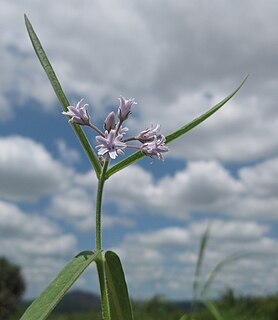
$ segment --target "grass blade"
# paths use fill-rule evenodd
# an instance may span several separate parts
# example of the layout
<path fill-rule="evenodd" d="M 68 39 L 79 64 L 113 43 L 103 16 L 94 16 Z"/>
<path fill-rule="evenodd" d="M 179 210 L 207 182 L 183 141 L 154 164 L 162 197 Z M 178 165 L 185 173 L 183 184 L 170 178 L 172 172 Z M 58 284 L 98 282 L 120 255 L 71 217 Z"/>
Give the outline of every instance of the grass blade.
<path fill-rule="evenodd" d="M 206 296 L 209 290 L 209 288 L 218 274 L 221 272 L 224 267 L 244 257 L 246 257 L 247 253 L 241 253 L 236 253 L 229 256 L 218 263 L 214 268 L 210 274 L 207 280 L 204 285 L 200 295 L 202 297 Z"/>
<path fill-rule="evenodd" d="M 167 144 L 173 141 L 179 137 L 183 135 L 204 121 L 212 115 L 228 102 L 240 89 L 246 81 L 248 76 L 247 76 L 233 92 L 213 107 L 203 114 L 197 118 L 187 124 L 166 137 L 166 142 Z M 136 162 L 145 156 L 141 151 L 138 151 L 116 164 L 109 169 L 106 174 L 106 180 L 111 176 L 117 172 L 130 165 Z"/>
<path fill-rule="evenodd" d="M 39 60 L 48 77 L 49 80 L 60 103 L 64 111 L 67 111 L 67 108 L 70 104 L 64 93 L 56 75 L 39 40 L 29 20 L 26 15 L 24 15 L 26 27 L 31 41 L 34 49 Z M 95 153 L 92 148 L 81 127 L 78 125 L 72 124 L 73 129 L 78 138 L 88 157 L 92 165 L 93 166 L 98 177 L 100 176 L 101 168 L 100 164 L 97 158 Z"/>
<path fill-rule="evenodd" d="M 85 251 L 80 253 L 67 264 L 53 281 L 49 285 L 35 301 L 31 304 L 20 319 L 21 320 L 43 320 L 47 318 L 51 312 L 63 297 L 77 279 L 90 264 L 96 259 L 97 256 L 98 255 L 90 251 Z"/>
<path fill-rule="evenodd" d="M 196 302 L 198 294 L 198 290 L 200 287 L 200 282 L 202 267 L 203 264 L 205 251 L 209 237 L 209 226 L 208 226 L 203 234 L 201 238 L 199 249 L 198 258 L 195 271 L 193 283 L 193 304 Z"/>

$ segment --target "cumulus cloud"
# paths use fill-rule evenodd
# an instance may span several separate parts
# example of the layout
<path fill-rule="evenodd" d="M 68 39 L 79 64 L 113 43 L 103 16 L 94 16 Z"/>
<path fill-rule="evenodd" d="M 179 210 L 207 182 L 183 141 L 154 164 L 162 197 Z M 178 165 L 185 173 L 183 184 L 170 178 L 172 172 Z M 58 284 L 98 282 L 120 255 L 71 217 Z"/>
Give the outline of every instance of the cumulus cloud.
<path fill-rule="evenodd" d="M 190 121 L 229 94 L 247 73 L 251 75 L 246 84 L 232 101 L 208 121 L 170 145 L 169 158 L 190 160 L 185 167 L 171 175 L 156 179 L 148 172 L 136 165 L 114 175 L 108 182 L 104 200 L 121 209 L 122 215 L 111 215 L 109 207 L 105 208 L 104 226 L 132 227 L 136 222 L 136 214 L 131 217 L 125 213 L 161 214 L 180 223 L 200 215 L 219 216 L 236 221 L 215 220 L 211 248 L 207 250 L 209 267 L 235 249 L 240 240 L 246 246 L 274 255 L 273 248 L 277 247 L 277 241 L 269 236 L 270 224 L 258 224 L 257 219 L 276 223 L 278 202 L 277 197 L 277 132 L 278 111 L 277 106 L 277 65 L 278 47 L 276 39 L 277 21 L 276 1 L 272 0 L 262 4 L 259 0 L 247 0 L 239 6 L 236 2 L 218 0 L 193 2 L 160 0 L 134 2 L 126 1 L 53 1 L 38 3 L 33 0 L 15 3 L 7 0 L 2 0 L 0 16 L 1 38 L 0 121 L 7 121 L 15 115 L 14 109 L 40 104 L 42 112 L 52 112 L 57 101 L 48 80 L 35 57 L 23 23 L 23 13 L 27 13 L 39 35 L 65 91 L 74 102 L 83 96 L 89 104 L 94 121 L 105 118 L 108 107 L 118 105 L 118 96 L 134 97 L 138 103 L 128 123 L 131 131 L 140 131 L 151 123 L 161 123 L 165 135 Z M 69 150 L 66 164 L 63 156 L 66 145 L 62 140 L 57 142 L 60 159 L 55 159 L 43 145 L 29 138 L 11 136 L 0 139 L 0 187 L 1 199 L 20 202 L 36 201 L 48 195 L 44 211 L 48 215 L 47 219 L 26 212 L 10 203 L 0 202 L 1 235 L 3 234 L 3 253 L 15 251 L 25 264 L 24 271 L 29 279 L 34 278 L 38 291 L 62 264 L 53 251 L 55 246 L 68 257 L 76 240 L 57 226 L 51 219 L 64 219 L 84 232 L 94 227 L 92 195 L 96 187 L 96 180 L 92 173 L 80 174 L 70 167 L 79 159 L 75 150 Z M 162 291 L 170 292 L 179 298 L 190 293 L 182 290 L 191 286 L 197 248 L 192 249 L 199 239 L 203 225 L 191 223 L 186 230 L 174 226 L 153 232 L 126 236 L 118 249 L 127 263 L 127 270 L 132 288 L 139 284 L 139 296 L 151 280 L 146 294 Z M 229 272 L 228 283 L 239 283 L 238 288 L 262 288 L 261 277 L 271 291 L 275 277 L 274 261 L 263 259 L 266 265 L 248 258 L 241 262 L 244 277 Z M 236 162 L 240 169 L 230 170 L 228 165 Z M 177 267 L 167 268 L 172 258 Z M 30 260 L 25 261 L 23 255 L 29 251 Z M 4 238 L 5 234 L 14 235 L 15 243 L 10 237 Z M 9 221 L 10 211 L 16 219 Z M 177 273 L 184 279 L 183 284 L 177 277 Z M 133 283 L 134 270 L 138 271 Z M 176 252 L 168 248 L 179 248 Z"/>
<path fill-rule="evenodd" d="M 73 257 L 76 252 L 77 242 L 75 236 L 71 234 L 64 233 L 58 225 L 47 218 L 35 213 L 29 213 L 22 210 L 13 204 L 1 201 L 0 204 L 0 239 L 1 243 L 0 254 L 5 256 L 21 266 L 28 285 L 28 290 L 27 295 L 33 297 L 37 295 L 57 273 L 67 261 Z"/>
<path fill-rule="evenodd" d="M 8 136 L 0 138 L 0 146 L 1 150 L 0 159 L 0 174 L 1 180 L 0 189 L 1 197 L 16 200 L 33 201 L 62 189 L 68 182 L 73 173 L 71 169 L 64 167 L 60 162 L 55 160 L 42 144 L 36 142 L 30 138 L 19 136 Z"/>
<path fill-rule="evenodd" d="M 49 198 L 45 212 L 71 223 L 81 230 L 86 231 L 91 231 L 94 226 L 94 219 L 95 205 L 94 201 L 97 181 L 94 172 L 90 171 L 85 174 L 78 174 L 74 169 L 67 166 L 59 160 L 54 159 L 51 153 L 41 144 L 29 138 L 20 136 L 8 136 L 0 138 L 0 146 L 1 150 L 0 159 L 0 176 L 1 180 L 0 189 L 0 197 L 18 202 L 37 202 L 42 198 L 48 196 Z M 130 218 L 124 217 L 115 217 L 109 214 L 105 215 L 103 226 L 109 228 L 115 225 L 121 225 L 127 227 L 134 225 L 134 223 Z M 69 150 L 69 154 L 76 160 L 76 155 L 75 150 Z M 65 148 L 64 142 L 61 147 Z"/>
<path fill-rule="evenodd" d="M 78 162 L 80 159 L 80 155 L 77 150 L 70 148 L 69 147 L 64 140 L 60 139 L 59 139 L 57 140 L 56 141 L 56 145 L 60 160 L 65 164 L 67 165 L 71 165 Z"/>
<path fill-rule="evenodd" d="M 62 192 L 58 192 L 51 197 L 48 207 L 46 211 L 48 214 L 64 221 L 64 222 L 72 224 L 77 230 L 84 232 L 92 232 L 95 228 L 95 207 L 96 185 L 97 181 L 93 171 L 89 171 L 88 173 L 82 174 L 76 174 L 70 182 L 70 187 Z M 102 224 L 103 228 L 112 228 L 116 226 L 120 226 L 128 228 L 133 227 L 135 223 L 131 218 L 124 215 L 118 215 L 116 216 L 110 213 L 110 209 L 106 209 L 104 205 L 102 216 Z"/>
<path fill-rule="evenodd" d="M 267 196 L 272 197 L 277 197 L 278 183 L 277 179 L 274 178 L 278 176 L 278 158 L 272 158 L 252 167 L 247 167 L 240 169 L 239 174 L 240 177 L 246 186 L 246 187 L 250 193 L 256 196 L 261 197 Z"/>
<path fill-rule="evenodd" d="M 270 225 L 248 220 L 252 218 L 277 220 L 277 198 L 275 200 L 277 159 L 273 158 L 255 165 L 239 169 L 238 174 L 233 176 L 223 165 L 216 161 L 192 161 L 187 163 L 186 167 L 173 175 L 155 180 L 150 173 L 135 165 L 115 175 L 107 183 L 106 201 L 119 206 L 125 213 L 140 210 L 140 214 L 148 214 L 153 211 L 175 219 L 187 219 L 196 212 L 223 214 L 233 219 L 238 218 L 242 220 L 214 220 L 211 229 L 212 238 L 210 248 L 206 253 L 208 259 L 205 269 L 212 270 L 216 263 L 238 249 L 264 255 L 264 265 L 258 266 L 257 257 L 245 257 L 239 263 L 242 271 L 240 275 L 229 265 L 229 277 L 220 277 L 215 289 L 220 290 L 223 286 L 234 284 L 239 293 L 248 293 L 265 289 L 260 279 L 271 269 L 271 277 L 275 277 L 275 265 L 273 261 L 277 239 L 271 237 Z M 174 298 L 190 297 L 190 290 L 184 291 L 185 287 L 190 289 L 197 257 L 197 243 L 204 229 L 204 223 L 194 222 L 183 228 L 175 225 L 155 231 L 128 234 L 115 250 L 119 252 L 124 262 L 132 292 L 138 296 L 150 296 L 156 292 L 166 292 Z M 22 264 L 24 273 L 31 282 L 30 294 L 37 294 L 50 278 L 51 279 L 73 252 L 76 246 L 76 241 L 74 235 L 66 234 L 54 223 L 35 214 L 28 214 L 12 204 L 1 201 L 0 206 L 1 255 L 12 251 L 16 255 L 18 263 Z M 94 207 L 92 200 L 96 187 L 96 179 L 92 171 L 84 174 L 79 174 L 70 170 L 67 184 L 70 188 L 58 190 L 50 199 L 46 212 L 56 219 L 62 219 L 72 224 L 79 230 L 87 232 L 94 227 L 93 215 Z M 37 159 L 44 159 L 43 163 L 46 167 L 60 169 L 59 165 L 42 146 L 29 139 L 13 137 L 8 142 L 14 142 L 20 149 L 21 143 L 31 156 L 33 148 L 36 152 L 33 162 L 33 171 L 27 171 L 31 177 L 36 167 Z M 135 225 L 132 218 L 122 215 L 112 216 L 104 212 L 104 227 L 120 226 L 129 228 Z M 177 273 L 183 278 L 184 282 L 177 278 Z M 269 281 L 269 290 L 275 290 Z M 174 267 L 169 268 L 169 260 Z M 244 287 L 249 287 L 249 292 L 245 291 Z M 132 278 L 135 269 L 137 276 Z M 47 267 L 53 262 L 51 270 Z M 140 251 L 140 261 L 137 260 Z"/>
<path fill-rule="evenodd" d="M 217 161 L 190 161 L 184 169 L 178 171 L 173 175 L 169 175 L 159 179 L 155 180 L 150 173 L 137 166 L 130 167 L 112 177 L 107 184 L 107 199 L 114 202 L 123 210 L 130 213 L 137 210 L 141 212 L 161 214 L 173 219 L 175 218 L 184 220 L 188 219 L 196 214 L 206 214 L 210 216 L 226 215 L 243 219 L 247 219 L 252 218 L 264 220 L 277 220 L 277 183 L 276 179 L 277 163 L 277 158 L 264 161 L 256 165 L 243 167 L 238 170 L 238 177 L 235 177 L 230 171 Z"/>
<path fill-rule="evenodd" d="M 15 236 L 20 237 L 27 239 L 39 235 L 43 237 L 51 236 L 60 232 L 60 228 L 55 224 L 51 224 L 48 220 L 37 215 L 32 215 L 28 216 L 21 211 L 18 207 L 13 204 L 1 201 L 0 204 L 0 217 L 1 221 L 0 223 L 1 237 L 9 237 L 11 238 Z"/>
<path fill-rule="evenodd" d="M 135 96 L 139 104 L 136 109 L 137 119 L 129 122 L 137 131 L 151 123 L 160 122 L 164 131 L 169 133 L 201 113 L 210 105 L 215 103 L 231 92 L 245 74 L 250 73 L 251 77 L 231 105 L 218 115 L 210 122 L 184 140 L 173 144 L 171 156 L 182 158 L 216 158 L 226 161 L 246 161 L 277 154 L 277 145 L 272 137 L 277 135 L 277 70 L 276 58 L 278 49 L 274 31 L 277 27 L 277 20 L 273 14 L 276 7 L 275 1 L 269 1 L 266 6 L 259 1 L 248 1 L 242 6 L 216 0 L 208 6 L 206 2 L 188 4 L 183 1 L 167 2 L 144 2 L 137 3 L 110 1 L 104 4 L 100 1 L 85 1 L 77 6 L 75 1 L 41 4 L 39 8 L 34 0 L 15 6 L 8 0 L 2 2 L 1 19 L 1 29 L 5 31 L 5 37 L 1 37 L 1 45 L 3 52 L 0 96 L 3 101 L 2 113 L 11 112 L 7 105 L 16 101 L 7 98 L 15 90 L 18 104 L 22 104 L 32 98 L 40 102 L 48 111 L 55 100 L 49 84 L 33 54 L 22 20 L 23 11 L 28 13 L 42 40 L 65 89 L 73 96 L 86 97 L 92 105 L 95 119 L 104 116 L 108 106 L 112 104 L 116 107 L 118 95 Z M 217 7 L 217 18 L 212 13 L 213 7 Z M 256 9 L 251 12 L 247 9 L 251 6 Z M 78 24 L 71 23 L 79 20 Z M 201 13 L 198 6 L 202 6 Z"/>
<path fill-rule="evenodd" d="M 205 221 L 198 221 L 183 227 L 170 227 L 150 232 L 143 232 L 127 235 L 115 250 L 119 253 L 122 258 L 131 290 L 131 294 L 135 288 L 138 295 L 146 294 L 150 297 L 159 291 L 177 299 L 190 299 L 192 295 L 192 285 L 198 254 L 198 244 L 207 224 Z M 269 226 L 248 221 L 244 222 L 235 220 L 234 221 L 212 220 L 211 224 L 209 241 L 205 251 L 205 257 L 202 272 L 203 283 L 215 266 L 229 256 L 241 253 L 241 258 L 229 262 L 220 274 L 218 274 L 213 284 L 212 295 L 217 295 L 228 286 L 234 288 L 238 294 L 263 293 L 266 288 L 270 291 L 276 291 L 275 284 L 271 284 L 271 280 L 265 283 L 265 276 L 273 281 L 277 275 L 277 264 L 273 258 L 277 254 L 274 249 L 277 245 L 277 240 L 268 236 Z"/>
<path fill-rule="evenodd" d="M 215 241 L 211 243 L 216 246 L 219 241 L 223 246 L 216 251 L 208 251 L 208 255 L 214 262 L 235 249 L 235 245 L 241 244 L 241 249 L 252 251 L 260 250 L 270 256 L 276 244 L 276 240 L 267 235 L 271 230 L 268 225 L 249 221 L 250 218 L 277 220 L 277 199 L 275 199 L 277 159 L 273 158 L 252 166 L 240 168 L 237 175 L 233 175 L 217 161 L 189 161 L 184 169 L 177 171 L 174 175 L 156 179 L 149 173 L 139 166 L 132 166 L 112 177 L 107 183 L 105 201 L 118 206 L 124 212 L 130 213 L 139 211 L 140 215 L 152 212 L 163 214 L 173 220 L 185 220 L 200 212 L 215 216 L 225 215 L 232 219 L 237 218 L 242 220 L 228 221 L 216 220 L 213 224 L 212 231 Z M 36 190 L 38 196 L 53 188 L 57 191 L 52 195 L 45 211 L 50 216 L 46 219 L 34 214 L 28 214 L 12 204 L 1 202 L 0 215 L 2 242 L 2 253 L 12 252 L 16 246 L 18 261 L 24 264 L 24 270 L 29 278 L 40 263 L 50 263 L 51 259 L 61 259 L 55 262 L 56 270 L 75 248 L 76 240 L 72 235 L 64 234 L 59 227 L 48 219 L 62 219 L 84 232 L 91 231 L 94 226 L 92 196 L 96 190 L 96 179 L 93 171 L 83 174 L 79 174 L 71 169 L 62 168 L 61 164 L 52 158 L 45 148 L 30 139 L 19 137 L 9 137 L 1 139 L 3 154 L 1 163 L 3 175 L 8 173 L 17 177 L 18 181 L 32 181 L 33 177 L 40 175 L 41 179 L 49 179 L 48 188 L 40 192 Z M 183 275 L 192 279 L 192 272 L 196 257 L 193 250 L 193 240 L 196 244 L 205 225 L 198 223 L 191 223 L 189 228 L 185 229 L 175 226 L 151 232 L 126 236 L 118 249 L 123 258 L 129 261 L 127 268 L 138 264 L 133 254 L 139 250 L 142 260 L 152 262 L 137 268 L 141 283 L 150 281 L 149 275 L 155 270 L 156 283 L 149 291 L 150 296 L 156 290 L 165 290 L 160 281 L 165 269 L 165 257 L 169 256 L 168 250 L 172 251 L 174 261 L 182 262 L 188 254 L 191 265 Z M 107 228 L 118 226 L 129 228 L 134 226 L 136 216 L 114 215 L 104 212 L 103 226 Z M 174 294 L 174 289 L 180 292 L 179 282 L 175 277 L 177 270 L 171 270 L 165 285 Z M 13 164 L 19 164 L 24 168 L 31 156 L 32 170 L 27 169 L 23 177 Z M 30 200 L 30 197 L 19 195 L 15 190 L 11 190 L 9 198 Z M 37 257 L 38 261 L 31 266 L 24 260 L 26 255 Z M 52 271 L 43 277 L 37 273 L 38 289 Z M 64 186 L 56 186 L 62 178 L 58 175 L 62 173 Z M 183 249 L 189 251 L 185 256 L 178 252 Z M 131 285 L 138 285 L 137 281 L 131 279 Z M 54 178 L 49 177 L 49 172 L 55 172 Z"/>

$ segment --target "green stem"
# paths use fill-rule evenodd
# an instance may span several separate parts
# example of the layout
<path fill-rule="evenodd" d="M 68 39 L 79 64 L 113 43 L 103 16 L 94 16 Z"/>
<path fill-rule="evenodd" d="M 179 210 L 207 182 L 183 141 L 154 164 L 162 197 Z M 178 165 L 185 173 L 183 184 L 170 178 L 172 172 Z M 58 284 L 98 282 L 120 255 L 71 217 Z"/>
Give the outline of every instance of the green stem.
<path fill-rule="evenodd" d="M 99 178 L 97 191 L 96 206 L 96 250 L 97 252 L 102 250 L 101 233 L 101 213 L 102 197 L 104 184 L 105 180 L 105 176 L 108 166 L 109 162 L 109 158 L 107 157 L 102 168 L 101 174 Z"/>
<path fill-rule="evenodd" d="M 108 291 L 105 280 L 104 265 L 103 257 L 102 252 L 100 252 L 97 260 L 96 261 L 97 268 L 99 280 L 100 289 L 101 293 L 101 297 L 102 313 L 103 320 L 110 320 L 110 314 L 108 296 Z"/>
<path fill-rule="evenodd" d="M 101 214 L 102 198 L 105 179 L 105 175 L 108 167 L 110 157 L 108 156 L 105 161 L 99 178 L 97 191 L 96 206 L 96 250 L 98 253 L 98 257 L 96 261 L 97 268 L 99 280 L 101 295 L 102 311 L 102 315 L 104 320 L 110 320 L 110 313 L 109 308 L 108 293 L 106 284 L 105 280 L 104 259 L 102 254 L 101 227 Z"/>

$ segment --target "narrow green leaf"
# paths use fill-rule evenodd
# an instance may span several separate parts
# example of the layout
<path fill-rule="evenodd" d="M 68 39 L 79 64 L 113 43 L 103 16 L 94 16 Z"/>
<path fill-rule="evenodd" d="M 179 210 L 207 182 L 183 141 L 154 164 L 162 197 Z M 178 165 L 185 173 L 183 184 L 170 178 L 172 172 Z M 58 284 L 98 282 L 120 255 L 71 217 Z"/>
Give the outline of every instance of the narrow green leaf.
<path fill-rule="evenodd" d="M 179 320 L 188 320 L 191 319 L 186 316 L 188 315 L 183 315 Z"/>
<path fill-rule="evenodd" d="M 248 76 L 247 76 L 235 90 L 234 92 L 229 95 L 213 107 L 199 117 L 195 119 L 166 137 L 166 142 L 167 144 L 171 142 L 188 132 L 208 118 L 218 110 L 230 100 L 240 89 L 242 87 Z M 107 179 L 111 176 L 117 172 L 133 163 L 134 163 L 144 157 L 144 154 L 140 151 L 139 151 L 126 158 L 119 162 L 108 170 L 106 174 L 106 179 Z"/>
<path fill-rule="evenodd" d="M 205 297 L 207 294 L 211 285 L 215 279 L 217 275 L 221 272 L 223 268 L 230 265 L 230 264 L 235 262 L 242 258 L 247 256 L 248 254 L 249 253 L 239 252 L 237 253 L 235 253 L 227 257 L 218 263 L 214 268 L 210 274 L 207 280 L 203 286 L 201 293 L 200 292 L 201 297 Z"/>
<path fill-rule="evenodd" d="M 207 226 L 207 227 L 201 238 L 199 249 L 198 258 L 196 266 L 195 271 L 193 282 L 193 304 L 196 303 L 197 298 L 198 294 L 198 290 L 200 287 L 200 282 L 202 267 L 204 259 L 205 251 L 209 237 L 209 226 Z"/>
<path fill-rule="evenodd" d="M 106 281 L 108 290 L 108 296 L 110 311 L 111 320 L 134 320 L 133 315 L 127 287 L 124 274 L 121 263 L 119 258 L 115 253 L 111 251 L 107 251 L 104 256 L 105 258 L 104 264 L 105 268 Z"/>
<path fill-rule="evenodd" d="M 78 254 L 75 258 L 67 264 L 53 281 L 49 285 L 42 293 L 28 308 L 20 319 L 21 320 L 41 320 L 46 319 L 51 312 L 78 278 L 89 265 L 95 260 L 98 255 L 93 252 L 89 251 L 85 251 Z"/>
<path fill-rule="evenodd" d="M 67 108 L 70 104 L 64 93 L 56 75 L 39 40 L 29 20 L 26 15 L 24 15 L 26 27 L 31 41 L 34 49 L 39 60 L 48 77 L 49 80 L 62 107 L 63 111 L 67 111 Z M 95 153 L 92 148 L 81 127 L 77 125 L 72 124 L 73 129 L 78 138 L 88 157 L 91 163 L 95 170 L 97 177 L 100 177 L 101 168 L 100 164 L 97 158 Z"/>

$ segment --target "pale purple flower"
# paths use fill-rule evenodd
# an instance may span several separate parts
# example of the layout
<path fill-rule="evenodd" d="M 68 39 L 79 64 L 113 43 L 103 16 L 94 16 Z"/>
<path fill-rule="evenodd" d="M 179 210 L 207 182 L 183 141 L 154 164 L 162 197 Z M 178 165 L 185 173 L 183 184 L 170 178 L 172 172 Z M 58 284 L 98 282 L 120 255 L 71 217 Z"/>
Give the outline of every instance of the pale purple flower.
<path fill-rule="evenodd" d="M 68 111 L 66 112 L 62 112 L 62 114 L 63 114 L 70 117 L 69 123 L 70 122 L 74 124 L 85 125 L 89 125 L 90 123 L 90 117 L 86 109 L 86 106 L 87 108 L 88 104 L 83 104 L 85 105 L 81 106 L 83 99 L 82 99 L 75 105 L 77 106 L 68 106 Z"/>
<path fill-rule="evenodd" d="M 139 135 L 135 137 L 136 139 L 143 143 L 152 141 L 156 138 L 155 137 L 159 139 L 161 135 L 159 132 L 161 127 L 158 123 L 154 128 L 152 124 L 151 127 L 144 130 L 138 134 Z"/>
<path fill-rule="evenodd" d="M 122 135 L 118 135 L 116 134 L 116 130 L 111 130 L 110 132 L 106 131 L 105 132 L 105 137 L 99 136 L 96 137 L 97 142 L 101 144 L 95 147 L 98 151 L 98 155 L 102 156 L 107 153 L 109 153 L 110 158 L 114 159 L 120 154 L 124 154 L 123 150 L 128 146 L 123 142 L 120 140 L 124 137 Z"/>
<path fill-rule="evenodd" d="M 113 128 L 114 130 L 116 126 L 115 119 L 115 114 L 114 112 L 110 112 L 106 118 L 104 122 L 104 130 L 108 131 L 109 133 Z"/>
<path fill-rule="evenodd" d="M 164 160 L 162 153 L 164 153 L 168 151 L 169 150 L 168 148 L 165 144 L 166 140 L 164 136 L 162 135 L 158 136 L 160 137 L 154 136 L 153 140 L 149 142 L 144 143 L 141 147 L 141 151 L 146 155 L 152 157 L 157 156 L 160 160 Z"/>
<path fill-rule="evenodd" d="M 120 105 L 118 109 L 118 117 L 120 120 L 120 122 L 122 122 L 126 120 L 131 112 L 131 108 L 133 104 L 138 104 L 133 100 L 135 99 L 130 99 L 126 100 L 124 97 L 120 96 L 119 101 L 120 99 Z"/>

